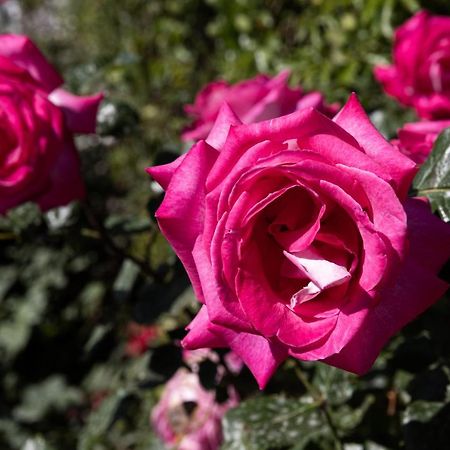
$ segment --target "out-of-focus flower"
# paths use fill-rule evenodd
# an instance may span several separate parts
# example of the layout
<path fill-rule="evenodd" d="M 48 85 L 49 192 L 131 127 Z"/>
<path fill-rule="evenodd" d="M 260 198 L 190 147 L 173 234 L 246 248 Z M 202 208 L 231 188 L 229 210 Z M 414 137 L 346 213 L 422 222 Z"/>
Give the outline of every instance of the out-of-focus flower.
<path fill-rule="evenodd" d="M 205 361 L 208 360 L 216 364 L 218 364 L 220 360 L 218 355 L 215 351 L 205 348 L 201 349 L 190 350 L 184 349 L 182 354 L 184 363 L 194 372 L 198 372 L 200 364 Z"/>
<path fill-rule="evenodd" d="M 409 157 L 419 165 L 423 164 L 429 155 L 438 136 L 444 129 L 450 127 L 450 120 L 443 120 L 441 121 L 424 121 L 405 124 L 398 132 L 398 138 L 391 141 L 401 152 Z"/>
<path fill-rule="evenodd" d="M 90 133 L 95 132 L 96 114 L 99 103 L 102 98 L 101 94 L 83 97 L 76 96 L 60 88 L 63 80 L 38 49 L 26 36 L 16 35 L 0 35 L 0 131 L 2 139 L 0 145 L 0 214 L 26 201 L 35 201 L 44 211 L 57 206 L 61 206 L 84 196 L 84 185 L 80 172 L 80 164 L 72 133 Z"/>
<path fill-rule="evenodd" d="M 183 141 L 206 139 L 216 119 L 223 102 L 228 103 L 243 123 L 252 123 L 266 120 L 290 113 L 298 109 L 309 107 L 314 107 L 327 115 L 332 116 L 338 111 L 338 104 L 327 105 L 322 94 L 318 92 L 305 93 L 298 87 L 293 89 L 288 86 L 287 80 L 289 76 L 289 71 L 285 70 L 275 77 L 271 78 L 265 75 L 259 75 L 254 78 L 231 85 L 223 81 L 213 82 L 204 87 L 197 96 L 194 103 L 185 107 L 186 112 L 196 121 L 182 133 Z"/>
<path fill-rule="evenodd" d="M 220 404 L 215 401 L 214 391 L 206 391 L 200 384 L 197 374 L 191 373 L 183 368 L 178 370 L 165 386 L 160 400 L 151 413 L 151 423 L 156 433 L 162 441 L 172 448 L 179 450 L 217 450 L 222 440 L 221 419 L 228 409 L 238 404 L 237 397 L 233 390 L 229 390 L 229 399 L 224 403 Z"/>
<path fill-rule="evenodd" d="M 432 15 L 425 11 L 420 11 L 396 30 L 393 51 L 393 65 L 375 67 L 374 72 L 375 76 L 382 84 L 386 92 L 405 105 L 414 107 L 421 118 L 428 119 L 441 119 L 450 118 L 450 17 Z"/>
<path fill-rule="evenodd" d="M 244 363 L 242 359 L 239 355 L 232 351 L 229 351 L 225 356 L 224 358 L 226 366 L 229 371 L 235 375 L 238 375 L 241 371 L 244 365 Z"/>
<path fill-rule="evenodd" d="M 220 362 L 219 355 L 213 350 L 206 348 L 198 348 L 200 349 L 191 350 L 183 349 L 183 360 L 190 369 L 190 370 L 198 374 L 201 363 L 207 360 L 211 361 L 217 365 L 217 380 L 219 383 L 226 370 L 235 375 L 239 374 L 244 364 L 241 358 L 237 354 L 232 351 L 227 352 L 224 356 L 224 367 Z"/>

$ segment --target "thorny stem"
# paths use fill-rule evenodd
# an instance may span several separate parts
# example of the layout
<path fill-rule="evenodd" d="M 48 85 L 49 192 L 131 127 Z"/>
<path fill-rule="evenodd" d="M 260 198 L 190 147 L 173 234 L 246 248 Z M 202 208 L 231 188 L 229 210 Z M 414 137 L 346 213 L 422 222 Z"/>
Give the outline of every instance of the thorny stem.
<path fill-rule="evenodd" d="M 126 252 L 117 245 L 108 232 L 101 221 L 99 220 L 94 212 L 89 200 L 86 199 L 83 203 L 83 207 L 87 218 L 93 228 L 97 231 L 100 238 L 110 250 L 123 258 L 130 260 L 139 267 L 144 274 L 157 280 L 161 280 L 161 276 L 154 271 L 146 262 Z"/>
<path fill-rule="evenodd" d="M 341 440 L 337 429 L 334 423 L 331 412 L 323 393 L 310 382 L 304 372 L 297 366 L 295 369 L 295 373 L 306 389 L 317 403 L 318 406 L 321 410 L 326 420 L 331 432 L 334 439 L 335 446 L 336 450 L 342 450 L 343 448 Z"/>

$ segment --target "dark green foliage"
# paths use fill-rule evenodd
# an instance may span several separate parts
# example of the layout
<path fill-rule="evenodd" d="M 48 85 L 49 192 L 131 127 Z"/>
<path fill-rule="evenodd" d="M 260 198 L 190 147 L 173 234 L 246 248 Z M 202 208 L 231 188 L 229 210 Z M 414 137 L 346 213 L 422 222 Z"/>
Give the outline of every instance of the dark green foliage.
<path fill-rule="evenodd" d="M 418 191 L 418 195 L 422 195 L 428 197 L 434 209 L 438 211 L 443 220 L 450 223 L 450 129 L 445 129 L 439 136 L 435 144 L 432 152 L 427 160 L 422 166 L 414 181 L 414 186 Z"/>

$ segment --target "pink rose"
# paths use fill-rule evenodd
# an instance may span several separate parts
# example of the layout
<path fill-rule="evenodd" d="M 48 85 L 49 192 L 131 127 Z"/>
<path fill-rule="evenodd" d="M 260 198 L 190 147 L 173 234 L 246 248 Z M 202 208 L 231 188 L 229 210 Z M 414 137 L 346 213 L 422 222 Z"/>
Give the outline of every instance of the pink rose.
<path fill-rule="evenodd" d="M 441 296 L 448 286 L 435 275 L 450 255 L 450 227 L 433 215 L 425 201 L 406 198 L 417 165 L 387 142 L 370 122 L 354 93 L 345 106 L 332 120 L 311 108 L 257 124 L 243 125 L 225 104 L 207 140 L 200 141 L 187 153 L 171 164 L 150 168 L 149 172 L 167 192 L 157 214 L 160 227 L 184 264 L 203 307 L 188 327 L 189 332 L 183 341 L 184 348 L 229 347 L 240 356 L 263 387 L 280 363 L 290 356 L 303 360 L 320 360 L 360 375 L 368 370 L 389 338 Z"/>
<path fill-rule="evenodd" d="M 291 113 L 298 109 L 309 107 L 315 107 L 325 114 L 331 116 L 337 112 L 338 108 L 337 104 L 326 105 L 322 94 L 318 92 L 313 92 L 306 94 L 299 88 L 292 89 L 287 85 L 287 80 L 290 74 L 286 69 L 275 77 L 271 78 L 265 75 L 259 75 L 254 78 L 231 85 L 223 81 L 213 82 L 204 87 L 197 96 L 194 104 L 185 106 L 186 112 L 196 121 L 181 134 L 184 141 L 205 139 L 208 135 L 213 126 L 223 102 L 227 102 L 243 123 L 255 123 Z"/>
<path fill-rule="evenodd" d="M 244 365 L 243 361 L 242 360 L 237 354 L 232 351 L 229 351 L 224 357 L 225 363 L 227 368 L 232 374 L 237 375 L 240 373 Z"/>
<path fill-rule="evenodd" d="M 201 363 L 208 360 L 218 365 L 220 361 L 219 355 L 215 352 L 210 349 L 206 348 L 191 350 L 183 349 L 182 356 L 183 362 L 189 367 L 192 372 L 199 373 L 199 368 Z"/>
<path fill-rule="evenodd" d="M 404 154 L 408 156 L 419 165 L 423 164 L 428 157 L 439 134 L 446 128 L 450 127 L 450 120 L 440 121 L 425 121 L 405 124 L 398 132 L 398 138 L 390 142 L 394 145 Z"/>
<path fill-rule="evenodd" d="M 193 350 L 183 349 L 183 360 L 192 372 L 199 373 L 201 363 L 208 360 L 216 364 L 217 372 L 217 382 L 220 382 L 226 370 L 235 375 L 238 375 L 241 371 L 244 365 L 242 359 L 237 354 L 232 351 L 227 352 L 224 356 L 224 365 L 220 364 L 220 359 L 217 353 L 208 348 L 202 348 Z"/>
<path fill-rule="evenodd" d="M 216 403 L 213 391 L 209 392 L 202 388 L 197 375 L 189 372 L 185 369 L 179 369 L 166 385 L 159 402 L 154 408 L 151 414 L 151 422 L 156 433 L 164 443 L 178 450 L 215 450 L 220 446 L 222 439 L 221 419 L 227 410 L 238 404 L 236 394 L 230 390 L 230 398 L 223 404 Z"/>
<path fill-rule="evenodd" d="M 396 30 L 394 43 L 393 58 L 394 64 L 390 66 L 377 66 L 374 70 L 374 75 L 382 84 L 385 91 L 405 105 L 414 107 L 421 118 L 430 119 L 450 118 L 450 17 L 433 16 L 424 11 L 420 11 Z"/>
<path fill-rule="evenodd" d="M 19 35 L 0 35 L 0 127 L 2 138 L 0 146 L 0 214 L 26 201 L 34 201 L 44 210 L 63 205 L 84 195 L 84 187 L 80 172 L 80 163 L 73 139 L 73 133 L 90 133 L 95 131 L 96 113 L 102 97 L 100 94 L 87 97 L 78 97 L 59 88 L 63 80 L 38 49 L 27 37 Z"/>

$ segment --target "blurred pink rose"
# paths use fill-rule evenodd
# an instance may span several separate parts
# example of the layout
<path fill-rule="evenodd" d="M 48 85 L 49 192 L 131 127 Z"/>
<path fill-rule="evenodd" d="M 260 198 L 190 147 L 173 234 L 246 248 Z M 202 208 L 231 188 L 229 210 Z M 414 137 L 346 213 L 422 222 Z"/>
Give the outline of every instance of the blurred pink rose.
<path fill-rule="evenodd" d="M 237 375 L 240 373 L 244 365 L 244 363 L 241 357 L 234 352 L 232 351 L 231 351 L 226 354 L 224 358 L 225 362 L 227 368 L 232 374 Z"/>
<path fill-rule="evenodd" d="M 450 254 L 450 227 L 434 216 L 426 202 L 406 197 L 417 168 L 416 164 L 386 141 L 371 123 L 356 97 L 352 95 L 346 105 L 332 120 L 311 108 L 255 124 L 243 125 L 229 107 L 224 105 L 209 138 L 194 145 L 190 151 L 171 164 L 150 168 L 149 172 L 167 192 L 156 215 L 161 229 L 186 267 L 196 294 L 203 306 L 188 328 L 189 332 L 182 342 L 185 348 L 230 347 L 251 370 L 262 388 L 279 365 L 289 356 L 304 360 L 319 360 L 359 374 L 366 372 L 390 337 L 439 298 L 448 286 L 435 275 Z"/>
<path fill-rule="evenodd" d="M 232 351 L 227 352 L 224 356 L 224 361 L 225 367 L 219 363 L 220 359 L 218 354 L 210 349 L 206 348 L 202 348 L 193 350 L 183 349 L 183 360 L 192 372 L 198 373 L 201 363 L 207 360 L 211 361 L 217 365 L 217 382 L 220 382 L 226 370 L 235 375 L 239 374 L 242 369 L 244 364 L 241 358 L 237 354 Z"/>
<path fill-rule="evenodd" d="M 64 205 L 73 200 L 82 198 L 84 194 L 84 187 L 80 172 L 80 163 L 73 139 L 73 133 L 90 133 L 95 131 L 96 113 L 102 97 L 100 94 L 87 97 L 79 97 L 69 93 L 60 88 L 63 80 L 38 49 L 27 37 L 19 35 L 0 35 L 0 126 L 2 137 L 0 145 L 0 214 L 26 201 L 34 201 L 44 210 Z"/>
<path fill-rule="evenodd" d="M 287 82 L 290 73 L 286 70 L 275 77 L 271 78 L 265 75 L 259 75 L 254 78 L 231 85 L 223 81 L 212 82 L 203 88 L 197 96 L 194 103 L 185 107 L 186 112 L 196 121 L 182 133 L 182 137 L 184 141 L 205 139 L 212 128 L 223 102 L 227 102 L 243 123 L 251 123 L 258 122 L 294 112 L 297 108 L 314 107 L 326 115 L 333 116 L 339 108 L 336 104 L 326 105 L 322 94 L 318 92 L 305 93 L 299 88 L 290 89 Z"/>
<path fill-rule="evenodd" d="M 386 92 L 405 105 L 414 107 L 421 118 L 430 119 L 439 119 L 450 118 L 450 17 L 434 16 L 425 11 L 420 11 L 396 30 L 395 35 L 393 54 L 393 65 L 387 66 L 377 66 L 374 70 L 375 77 L 381 82 Z"/>
<path fill-rule="evenodd" d="M 440 121 L 425 121 L 405 124 L 398 132 L 398 138 L 391 141 L 392 144 L 399 148 L 401 152 L 409 157 L 419 165 L 423 164 L 429 155 L 438 136 L 444 129 L 450 127 L 450 120 Z"/>
<path fill-rule="evenodd" d="M 190 369 L 192 371 L 198 373 L 200 365 L 203 361 L 209 360 L 217 365 L 219 363 L 220 359 L 217 353 L 207 348 L 198 349 L 192 350 L 183 349 L 182 355 L 183 361 Z"/>
<path fill-rule="evenodd" d="M 179 369 L 164 388 L 160 401 L 154 408 L 151 414 L 151 423 L 156 433 L 164 443 L 178 450 L 217 450 L 222 441 L 221 420 L 226 411 L 238 404 L 236 394 L 230 391 L 230 398 L 223 404 L 216 403 L 213 391 L 209 392 L 202 388 L 197 375 L 189 372 L 185 369 Z"/>

